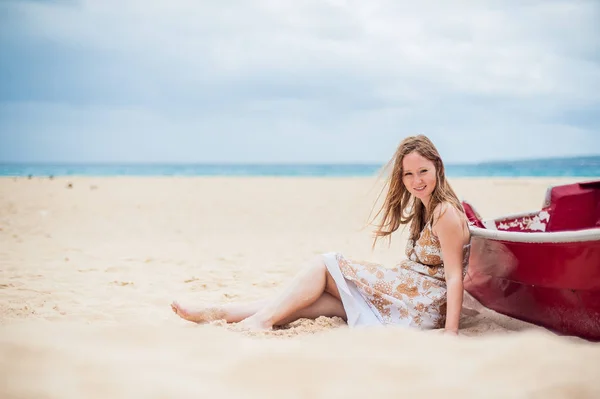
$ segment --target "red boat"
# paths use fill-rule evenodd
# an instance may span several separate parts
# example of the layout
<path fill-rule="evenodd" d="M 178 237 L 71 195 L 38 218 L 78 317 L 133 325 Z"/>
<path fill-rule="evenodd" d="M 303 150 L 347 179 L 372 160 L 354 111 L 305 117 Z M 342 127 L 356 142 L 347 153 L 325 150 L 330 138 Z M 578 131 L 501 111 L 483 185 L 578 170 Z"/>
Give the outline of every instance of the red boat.
<path fill-rule="evenodd" d="M 483 221 L 472 205 L 463 200 L 463 204 L 471 225 L 472 243 L 468 272 L 464 282 L 465 289 L 484 306 L 500 313 L 542 326 L 561 335 L 575 335 L 589 340 L 600 341 L 600 180 L 548 187 L 542 210 L 487 221 Z"/>

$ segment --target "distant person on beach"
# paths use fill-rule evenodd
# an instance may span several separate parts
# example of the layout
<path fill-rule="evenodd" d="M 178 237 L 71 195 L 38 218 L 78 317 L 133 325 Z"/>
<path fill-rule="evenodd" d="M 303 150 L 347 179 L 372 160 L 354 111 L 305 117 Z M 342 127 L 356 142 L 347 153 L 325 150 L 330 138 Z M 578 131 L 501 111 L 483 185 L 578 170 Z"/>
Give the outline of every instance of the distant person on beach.
<path fill-rule="evenodd" d="M 444 328 L 446 333 L 453 335 L 458 333 L 463 297 L 463 279 L 466 273 L 470 247 L 470 235 L 468 223 L 459 199 L 446 179 L 443 162 L 435 146 L 425 135 L 406 137 L 400 144 L 387 166 L 394 165 L 387 183 L 387 193 L 384 203 L 375 218 L 382 216 L 375 231 L 374 246 L 378 239 L 391 236 L 401 225 L 410 225 L 410 233 L 405 252 L 406 258 L 394 267 L 347 259 L 341 253 L 328 253 L 317 256 L 297 275 L 285 290 L 273 298 L 262 301 L 193 307 L 183 306 L 176 301 L 171 304 L 172 310 L 183 319 L 198 323 L 223 320 L 229 323 L 238 323 L 242 328 L 250 330 L 268 330 L 277 325 L 284 325 L 301 318 L 315 319 L 321 316 L 343 318 L 350 327 L 381 325 L 395 325 L 425 329 Z"/>

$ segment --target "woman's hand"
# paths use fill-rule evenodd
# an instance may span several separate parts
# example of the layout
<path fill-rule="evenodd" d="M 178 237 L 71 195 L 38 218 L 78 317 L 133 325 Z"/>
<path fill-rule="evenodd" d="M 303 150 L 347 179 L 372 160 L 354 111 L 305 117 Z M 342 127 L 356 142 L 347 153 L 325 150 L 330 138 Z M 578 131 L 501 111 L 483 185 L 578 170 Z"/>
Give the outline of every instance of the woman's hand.
<path fill-rule="evenodd" d="M 444 329 L 443 334 L 443 335 L 458 336 L 458 332 L 459 331 L 455 330 Z"/>

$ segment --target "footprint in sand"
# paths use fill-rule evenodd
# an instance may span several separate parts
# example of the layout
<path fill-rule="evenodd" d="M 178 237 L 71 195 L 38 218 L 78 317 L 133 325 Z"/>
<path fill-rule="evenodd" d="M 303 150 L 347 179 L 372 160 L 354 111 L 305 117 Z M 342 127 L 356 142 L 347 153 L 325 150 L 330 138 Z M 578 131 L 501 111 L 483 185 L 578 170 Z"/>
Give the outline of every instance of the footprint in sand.
<path fill-rule="evenodd" d="M 133 287 L 134 283 L 132 282 L 128 282 L 116 281 L 116 280 L 112 282 L 112 284 L 120 286 L 125 286 L 132 285 Z"/>
<path fill-rule="evenodd" d="M 209 286 L 205 283 L 199 283 L 201 284 L 194 285 L 193 290 L 197 290 L 198 288 L 203 289 L 205 289 Z M 193 283 L 197 281 L 201 281 L 199 278 L 193 277 L 185 280 L 184 279 L 184 283 L 189 284 L 189 283 Z"/>

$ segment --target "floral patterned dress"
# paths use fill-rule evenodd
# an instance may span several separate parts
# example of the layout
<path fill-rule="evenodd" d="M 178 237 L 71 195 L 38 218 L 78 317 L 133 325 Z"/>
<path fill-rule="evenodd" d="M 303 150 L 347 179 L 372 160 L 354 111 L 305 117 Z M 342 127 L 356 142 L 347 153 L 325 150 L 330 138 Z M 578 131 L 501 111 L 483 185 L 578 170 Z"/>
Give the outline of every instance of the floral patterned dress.
<path fill-rule="evenodd" d="M 394 268 L 388 268 L 378 264 L 359 262 L 344 258 L 340 253 L 328 253 L 323 255 L 328 270 L 335 280 L 346 312 L 349 326 L 387 325 L 391 324 L 423 329 L 442 328 L 445 322 L 447 294 L 442 253 L 439 241 L 428 222 L 416 241 L 409 240 L 406 247 L 406 258 Z M 463 278 L 466 273 L 470 249 L 470 243 L 463 246 Z"/>

